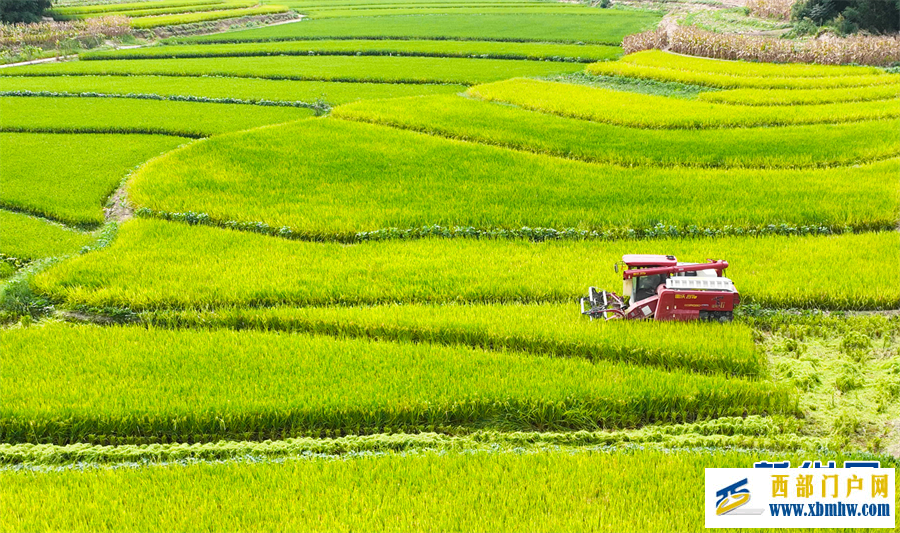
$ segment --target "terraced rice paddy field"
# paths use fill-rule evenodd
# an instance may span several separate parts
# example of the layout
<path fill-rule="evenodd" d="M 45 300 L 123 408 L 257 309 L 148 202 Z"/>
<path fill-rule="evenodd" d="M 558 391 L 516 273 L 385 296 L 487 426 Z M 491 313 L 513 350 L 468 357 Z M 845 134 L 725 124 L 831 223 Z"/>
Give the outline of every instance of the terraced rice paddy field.
<path fill-rule="evenodd" d="M 113 13 L 148 27 L 164 17 L 216 17 L 225 11 L 291 9 L 306 16 L 301 22 L 166 40 L 154 46 L 84 53 L 78 60 L 0 69 L 0 306 L 5 325 L 0 331 L 0 531 L 203 530 L 505 530 L 702 531 L 703 469 L 749 466 L 755 461 L 873 459 L 894 467 L 900 454 L 900 246 L 900 75 L 865 66 L 781 65 L 719 61 L 651 51 L 622 55 L 622 37 L 656 26 L 662 13 L 526 0 L 355 0 L 280 2 L 278 6 L 215 0 L 177 0 L 57 6 L 54 17 L 80 19 Z M 578 301 L 590 285 L 615 290 L 622 277 L 611 266 L 627 253 L 673 254 L 683 261 L 725 258 L 743 301 L 732 324 L 600 321 L 580 316 Z"/>

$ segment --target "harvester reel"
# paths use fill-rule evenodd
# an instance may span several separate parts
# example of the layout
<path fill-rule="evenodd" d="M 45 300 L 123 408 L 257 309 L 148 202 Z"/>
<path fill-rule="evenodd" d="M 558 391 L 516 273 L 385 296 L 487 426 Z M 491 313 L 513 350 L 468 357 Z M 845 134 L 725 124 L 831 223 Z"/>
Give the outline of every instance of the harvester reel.
<path fill-rule="evenodd" d="M 599 291 L 594 287 L 590 287 L 588 297 L 582 297 L 580 301 L 582 314 L 589 316 L 591 320 L 602 318 L 606 320 L 615 319 L 625 319 L 625 313 L 624 311 L 625 305 L 624 299 L 613 292 L 603 291 Z"/>

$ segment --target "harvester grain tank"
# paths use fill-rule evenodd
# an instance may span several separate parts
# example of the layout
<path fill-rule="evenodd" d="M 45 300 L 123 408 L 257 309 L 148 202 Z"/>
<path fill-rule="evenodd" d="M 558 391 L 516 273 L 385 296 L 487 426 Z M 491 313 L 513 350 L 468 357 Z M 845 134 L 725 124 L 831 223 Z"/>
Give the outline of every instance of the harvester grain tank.
<path fill-rule="evenodd" d="M 623 281 L 622 295 L 589 287 L 589 296 L 581 298 L 582 313 L 592 318 L 617 319 L 643 319 L 688 321 L 695 320 L 732 321 L 735 307 L 740 304 L 740 296 L 732 281 L 724 276 L 724 271 L 730 265 L 724 260 L 709 260 L 705 263 L 679 263 L 675 257 L 670 255 L 626 255 L 613 267 L 617 273 L 622 269 Z"/>

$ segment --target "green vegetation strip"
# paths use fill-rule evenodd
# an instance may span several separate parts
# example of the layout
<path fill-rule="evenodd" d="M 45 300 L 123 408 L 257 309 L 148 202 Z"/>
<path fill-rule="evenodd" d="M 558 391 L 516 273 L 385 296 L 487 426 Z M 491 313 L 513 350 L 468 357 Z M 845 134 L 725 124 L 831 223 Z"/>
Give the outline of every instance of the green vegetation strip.
<path fill-rule="evenodd" d="M 619 61 L 617 62 L 601 62 L 588 65 L 587 72 L 594 75 L 619 76 L 701 85 L 728 89 L 737 88 L 776 89 L 818 89 L 851 88 L 884 85 L 895 86 L 900 84 L 900 76 L 883 74 L 879 75 L 874 74 L 851 76 L 807 77 L 743 76 L 710 72 L 704 72 L 638 65 Z"/>
<path fill-rule="evenodd" d="M 526 79 L 514 79 L 470 88 L 466 94 L 488 101 L 513 104 L 528 109 L 567 117 L 642 128 L 708 128 L 830 123 L 839 123 L 900 117 L 900 99 L 881 101 L 783 107 L 740 107 L 660 96 L 637 94 L 573 84 Z"/>
<path fill-rule="evenodd" d="M 556 42 L 619 45 L 625 36 L 655 26 L 661 18 L 660 13 L 608 10 L 597 10 L 596 14 L 589 15 L 573 14 L 555 14 L 551 17 L 544 14 L 458 14 L 402 15 L 304 21 L 300 23 L 238 31 L 221 34 L 174 39 L 178 42 L 209 42 L 213 43 L 296 40 L 314 38 L 366 38 L 511 41 L 516 42 Z"/>
<path fill-rule="evenodd" d="M 412 99 L 400 99 L 354 103 L 334 109 L 332 115 L 336 117 L 385 125 L 453 138 L 586 161 L 627 165 L 671 165 L 705 167 L 795 168 L 854 164 L 898 155 L 900 148 L 896 134 L 900 125 L 899 120 L 879 120 L 860 123 L 748 128 L 737 128 L 726 130 L 645 130 L 572 119 L 462 97 L 439 95 Z"/>
<path fill-rule="evenodd" d="M 553 432 L 504 432 L 489 430 L 472 430 L 462 427 L 445 428 L 446 433 L 404 433 L 361 435 L 325 438 L 302 437 L 273 441 L 221 441 L 213 443 L 137 445 L 133 444 L 99 445 L 81 443 L 61 446 L 49 444 L 0 444 L 0 465 L 20 465 L 38 470 L 75 465 L 78 469 L 87 466 L 114 466 L 141 463 L 159 464 L 172 462 L 241 460 L 251 456 L 256 461 L 296 457 L 300 455 L 331 457 L 398 452 L 432 451 L 455 452 L 519 448 L 523 451 L 537 452 L 560 446 L 573 450 L 603 446 L 639 444 L 646 447 L 758 447 L 774 450 L 818 449 L 819 440 L 797 435 L 799 421 L 792 417 L 751 415 L 744 417 L 724 417 L 707 421 L 673 425 L 653 425 L 634 430 Z M 133 437 L 123 437 L 121 442 L 134 441 Z"/>
<path fill-rule="evenodd" d="M 505 43 L 485 41 L 385 40 L 345 40 L 315 40 L 263 43 L 249 43 L 210 45 L 171 45 L 122 50 L 111 50 L 85 53 L 78 56 L 82 60 L 148 59 L 258 56 L 281 55 L 391 55 L 476 58 L 575 61 L 580 62 L 613 59 L 621 55 L 621 48 L 616 46 L 549 43 Z"/>
<path fill-rule="evenodd" d="M 544 76 L 582 70 L 582 65 L 575 63 L 487 59 L 404 57 L 315 56 L 309 57 L 286 56 L 282 57 L 230 57 L 220 58 L 123 60 L 50 63 L 3 69 L 3 75 L 43 76 L 48 75 L 148 75 L 173 76 L 217 76 L 274 79 L 395 83 L 436 83 L 473 84 L 522 76 Z"/>
<path fill-rule="evenodd" d="M 801 78 L 819 78 L 848 76 L 855 77 L 869 75 L 885 75 L 885 71 L 879 67 L 861 66 L 842 66 L 790 63 L 785 64 L 733 61 L 683 55 L 654 50 L 649 50 L 631 54 L 622 59 L 623 63 L 639 66 L 680 70 L 690 72 L 720 74 L 742 77 Z"/>
<path fill-rule="evenodd" d="M 0 227 L 2 227 L 2 238 L 0 238 L 0 254 L 22 260 L 31 260 L 49 257 L 57 257 L 72 254 L 96 241 L 96 234 L 79 232 L 42 219 L 19 213 L 14 213 L 0 209 Z"/>
<path fill-rule="evenodd" d="M 824 237 L 772 237 L 642 241 L 553 241 L 540 243 L 499 240 L 427 239 L 408 242 L 392 241 L 351 245 L 291 241 L 237 231 L 153 220 L 135 220 L 124 224 L 116 241 L 109 248 L 65 262 L 34 278 L 37 290 L 66 305 L 108 306 L 141 309 L 291 304 L 298 305 L 452 302 L 571 302 L 592 285 L 616 290 L 622 281 L 609 267 L 597 269 L 597 265 L 611 265 L 627 253 L 659 253 L 676 255 L 683 261 L 723 258 L 731 262 L 730 274 L 745 299 L 768 307 L 798 307 L 832 309 L 891 309 L 900 304 L 900 288 L 886 272 L 893 272 L 900 258 L 896 232 Z"/>
<path fill-rule="evenodd" d="M 156 327 L 185 328 L 222 328 L 301 332 L 334 336 L 464 345 L 593 360 L 608 360 L 658 366 L 672 370 L 683 369 L 698 372 L 758 376 L 764 374 L 766 363 L 752 342 L 750 329 L 741 325 L 646 323 L 587 321 L 581 314 L 578 304 L 535 304 L 531 305 L 395 305 L 364 307 L 273 308 L 257 309 L 226 308 L 214 311 L 157 311 L 142 315 L 141 320 Z"/>
<path fill-rule="evenodd" d="M 789 390 L 767 382 L 662 371 L 642 367 L 570 358 L 537 357 L 467 348 L 247 331 L 150 330 L 140 327 L 50 325 L 2 331 L 4 404 L 0 409 L 0 440 L 9 443 L 103 443 L 107 436 L 128 436 L 165 442 L 199 442 L 285 438 L 325 429 L 345 433 L 375 432 L 391 428 L 434 431 L 440 426 L 459 425 L 500 429 L 592 429 L 635 426 L 662 421 L 683 421 L 746 414 L 792 413 L 795 400 Z"/>
<path fill-rule="evenodd" d="M 205 140 L 152 161 L 138 171 L 128 186 L 132 204 L 171 219 L 185 213 L 187 220 L 239 227 L 295 238 L 346 241 L 417 236 L 436 225 L 435 235 L 456 227 L 453 235 L 473 237 L 496 231 L 527 234 L 526 228 L 534 228 L 534 236 L 589 238 L 702 234 L 705 227 L 733 233 L 768 232 L 819 232 L 893 228 L 898 218 L 900 160 L 894 159 L 852 168 L 786 170 L 767 170 L 621 167 L 593 164 L 444 139 L 385 127 L 325 118 L 310 120 Z M 462 164 L 445 165 L 445 161 L 466 161 Z"/>
<path fill-rule="evenodd" d="M 7 95 L 64 96 L 71 95 L 90 96 L 101 94 L 142 99 L 185 98 L 210 99 L 235 103 L 270 104 L 288 103 L 311 107 L 341 104 L 360 100 L 403 97 L 420 95 L 457 93 L 464 90 L 466 86 L 446 84 L 410 84 L 356 83 L 203 77 L 127 76 L 46 76 L 36 77 L 26 76 L 0 77 L 0 92 Z"/>
<path fill-rule="evenodd" d="M 776 106 L 809 105 L 845 102 L 858 101 L 888 100 L 900 97 L 900 85 L 828 89 L 770 89 L 766 90 L 750 89 L 735 89 L 724 91 L 705 91 L 698 95 L 698 100 L 727 104 L 734 104 L 748 106 Z"/>
<path fill-rule="evenodd" d="M 3 154 L 3 163 L 0 167 L 0 181 L 4 182 L 0 194 L 0 206 L 55 219 L 71 225 L 97 226 L 104 221 L 102 205 L 131 169 L 150 158 L 172 149 L 186 141 L 182 138 L 175 137 L 132 135 L 92 135 L 0 133 L 0 150 Z"/>
<path fill-rule="evenodd" d="M 171 135 L 194 138 L 302 119 L 311 116 L 314 111 L 304 108 L 251 106 L 235 104 L 212 104 L 188 102 L 100 98 L 9 97 L 1 97 L 0 102 L 0 130 L 10 132 L 105 133 L 130 133 Z"/>
<path fill-rule="evenodd" d="M 375 530 L 490 531 L 704 531 L 703 482 L 705 468 L 748 468 L 756 461 L 773 461 L 772 452 L 625 449 L 578 451 L 564 449 L 542 453 L 517 453 L 504 448 L 495 452 L 367 454 L 342 460 L 312 458 L 255 464 L 251 461 L 109 469 L 68 470 L 44 473 L 13 471 L 0 473 L 0 493 L 9 516 L 0 526 L 5 531 L 46 529 L 78 531 L 166 530 L 170 529 L 298 531 Z M 809 460 L 874 459 L 867 454 L 806 453 L 778 455 L 794 464 Z M 893 467 L 897 462 L 888 456 L 874 456 L 885 466 Z"/>
<path fill-rule="evenodd" d="M 233 18 L 274 14 L 288 11 L 288 7 L 281 5 L 265 5 L 256 7 L 237 9 L 231 9 L 219 11 L 210 11 L 136 18 L 131 20 L 131 26 L 138 29 L 145 29 L 165 26 L 198 23 Z"/>

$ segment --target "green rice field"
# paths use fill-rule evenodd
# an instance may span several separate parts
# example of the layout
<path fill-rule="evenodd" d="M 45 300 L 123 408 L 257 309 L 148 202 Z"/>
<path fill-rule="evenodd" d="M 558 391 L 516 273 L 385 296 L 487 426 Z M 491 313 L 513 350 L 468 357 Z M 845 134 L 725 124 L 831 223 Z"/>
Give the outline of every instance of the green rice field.
<path fill-rule="evenodd" d="M 35 278 L 37 289 L 66 305 L 129 307 L 135 309 L 235 306 L 369 304 L 396 302 L 423 303 L 478 302 L 570 302 L 589 285 L 616 286 L 618 276 L 609 268 L 598 271 L 577 258 L 591 256 L 609 266 L 626 253 L 647 253 L 664 245 L 665 253 L 688 258 L 702 254 L 728 258 L 745 298 L 770 307 L 820 307 L 828 309 L 888 309 L 900 304 L 900 288 L 888 277 L 876 275 L 900 261 L 896 234 L 889 232 L 823 237 L 742 237 L 661 241 L 556 241 L 536 243 L 522 240 L 446 239 L 393 240 L 352 245 L 293 241 L 239 231 L 155 220 L 139 220 L 123 226 L 116 241 L 109 248 L 73 259 Z M 816 280 L 815 284 L 797 284 L 785 265 L 803 263 L 810 269 L 803 277 Z M 779 254 L 763 253 L 777 246 Z M 465 261 L 465 270 L 456 266 Z"/>
<path fill-rule="evenodd" d="M 653 50 L 635 52 L 631 35 L 678 21 L 677 9 L 717 11 L 718 3 L 568 3 L 545 0 L 148 0 L 59 0 L 47 14 L 61 23 L 101 29 L 113 20 L 131 33 L 65 59 L 0 68 L 0 531 L 704 531 L 704 468 L 751 467 L 755 461 L 876 460 L 896 468 L 900 455 L 900 233 L 900 74 L 881 67 L 713 60 Z M 578 301 L 593 287 L 633 297 L 619 262 L 627 254 L 674 255 L 679 263 L 724 260 L 740 301 L 734 312 L 708 321 L 589 319 Z"/>

